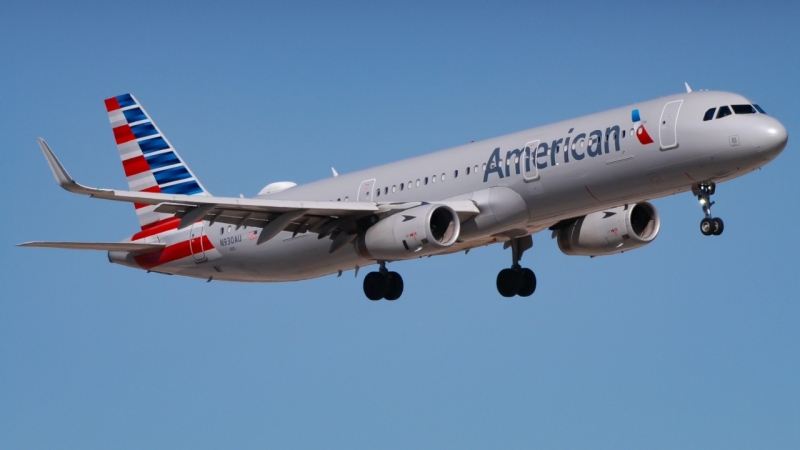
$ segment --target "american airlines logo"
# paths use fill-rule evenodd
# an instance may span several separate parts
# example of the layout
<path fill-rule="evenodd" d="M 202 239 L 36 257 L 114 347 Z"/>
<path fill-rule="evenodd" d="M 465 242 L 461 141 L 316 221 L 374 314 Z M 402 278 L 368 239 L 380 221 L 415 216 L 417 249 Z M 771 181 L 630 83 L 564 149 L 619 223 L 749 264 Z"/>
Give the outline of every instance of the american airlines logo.
<path fill-rule="evenodd" d="M 647 132 L 642 123 L 638 109 L 634 109 L 632 112 L 632 120 L 634 124 L 635 131 L 637 138 L 641 144 L 645 145 L 650 144 L 654 142 Z"/>

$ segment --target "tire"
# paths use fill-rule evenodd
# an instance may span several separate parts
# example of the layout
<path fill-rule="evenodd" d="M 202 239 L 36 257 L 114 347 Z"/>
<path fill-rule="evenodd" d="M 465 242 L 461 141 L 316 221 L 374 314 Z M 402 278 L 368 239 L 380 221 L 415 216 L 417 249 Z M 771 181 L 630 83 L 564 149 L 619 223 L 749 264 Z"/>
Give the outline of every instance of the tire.
<path fill-rule="evenodd" d="M 384 296 L 388 289 L 388 279 L 379 272 L 371 272 L 364 277 L 363 289 L 367 298 L 374 301 L 381 300 Z"/>
<path fill-rule="evenodd" d="M 511 269 L 503 269 L 498 274 L 496 283 L 497 289 L 501 296 L 509 298 L 515 296 L 518 292 L 522 284 L 522 277 L 518 272 Z"/>
<path fill-rule="evenodd" d="M 386 276 L 388 283 L 388 288 L 384 296 L 385 299 L 391 301 L 398 299 L 402 295 L 404 287 L 403 278 L 396 272 L 389 272 Z"/>
<path fill-rule="evenodd" d="M 705 218 L 700 222 L 700 231 L 704 236 L 708 236 L 712 235 L 716 227 L 713 219 Z"/>
<path fill-rule="evenodd" d="M 529 297 L 535 292 L 537 281 L 534 273 L 531 269 L 525 268 L 520 271 L 522 284 L 517 294 L 522 297 Z"/>
<path fill-rule="evenodd" d="M 714 227 L 713 235 L 718 236 L 722 234 L 724 230 L 724 222 L 719 218 L 714 218 L 713 221 L 715 226 Z"/>

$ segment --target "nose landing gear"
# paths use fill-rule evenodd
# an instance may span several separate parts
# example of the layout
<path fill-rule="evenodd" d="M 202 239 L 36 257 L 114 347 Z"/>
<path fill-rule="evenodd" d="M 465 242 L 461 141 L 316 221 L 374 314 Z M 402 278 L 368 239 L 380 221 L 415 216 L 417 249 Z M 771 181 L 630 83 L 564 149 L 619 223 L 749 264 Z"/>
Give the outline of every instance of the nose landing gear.
<path fill-rule="evenodd" d="M 392 301 L 398 299 L 402 294 L 404 286 L 402 278 L 397 272 L 391 272 L 386 269 L 385 265 L 385 261 L 381 261 L 379 271 L 368 273 L 364 279 L 363 287 L 364 292 L 368 299 L 375 301 L 383 299 Z"/>
<path fill-rule="evenodd" d="M 715 182 L 706 182 L 692 187 L 693 194 L 697 196 L 705 216 L 701 221 L 700 228 L 701 233 L 706 236 L 714 235 L 716 236 L 721 235 L 724 229 L 724 222 L 719 218 L 713 218 L 711 212 L 711 207 L 716 203 L 711 201 L 711 197 L 715 192 Z"/>
<path fill-rule="evenodd" d="M 512 267 L 500 271 L 497 277 L 496 285 L 499 293 L 504 297 L 510 298 L 516 295 L 523 297 L 527 297 L 533 294 L 536 288 L 537 281 L 534 272 L 527 268 L 522 268 L 519 263 L 524 251 L 532 247 L 532 240 L 531 236 L 525 236 L 521 238 L 513 238 L 506 244 L 506 248 L 510 246 L 512 249 Z"/>

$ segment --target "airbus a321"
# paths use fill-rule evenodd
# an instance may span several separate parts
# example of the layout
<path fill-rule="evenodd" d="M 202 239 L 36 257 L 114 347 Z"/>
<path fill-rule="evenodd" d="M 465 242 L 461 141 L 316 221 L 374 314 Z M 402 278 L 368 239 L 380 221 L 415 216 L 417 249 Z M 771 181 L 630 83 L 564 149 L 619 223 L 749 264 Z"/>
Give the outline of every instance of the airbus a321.
<path fill-rule="evenodd" d="M 107 250 L 109 262 L 148 271 L 214 280 L 253 282 L 295 281 L 336 274 L 377 264 L 378 270 L 366 274 L 362 290 L 370 300 L 397 300 L 405 286 L 399 273 L 387 270 L 387 263 L 462 251 L 499 242 L 511 250 L 511 266 L 500 270 L 495 285 L 503 297 L 530 296 L 537 287 L 534 272 L 519 265 L 524 252 L 532 247 L 532 234 L 548 229 L 565 255 L 602 256 L 637 249 L 655 240 L 660 230 L 660 215 L 649 200 L 690 190 L 699 199 L 704 216 L 700 222 L 700 232 L 708 237 L 722 234 L 725 223 L 711 212 L 716 184 L 745 175 L 777 157 L 787 145 L 788 133 L 782 124 L 741 94 L 715 91 L 691 91 L 687 83 L 686 92 L 551 124 L 351 173 L 300 185 L 288 181 L 269 184 L 253 198 L 213 196 L 201 183 L 134 96 L 126 94 L 104 100 L 129 188 L 125 190 L 90 188 L 74 181 L 42 138 L 38 142 L 58 184 L 69 192 L 133 204 L 141 229 L 122 242 L 27 242 L 20 246 Z"/>

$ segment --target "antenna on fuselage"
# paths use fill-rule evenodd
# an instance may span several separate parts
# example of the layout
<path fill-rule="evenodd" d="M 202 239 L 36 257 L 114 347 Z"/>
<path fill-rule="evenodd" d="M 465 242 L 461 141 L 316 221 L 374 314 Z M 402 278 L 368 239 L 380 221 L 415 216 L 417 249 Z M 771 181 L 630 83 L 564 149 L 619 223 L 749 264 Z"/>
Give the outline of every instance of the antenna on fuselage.
<path fill-rule="evenodd" d="M 688 82 L 684 82 L 687 93 L 691 93 L 692 91 L 691 87 L 689 86 Z"/>

